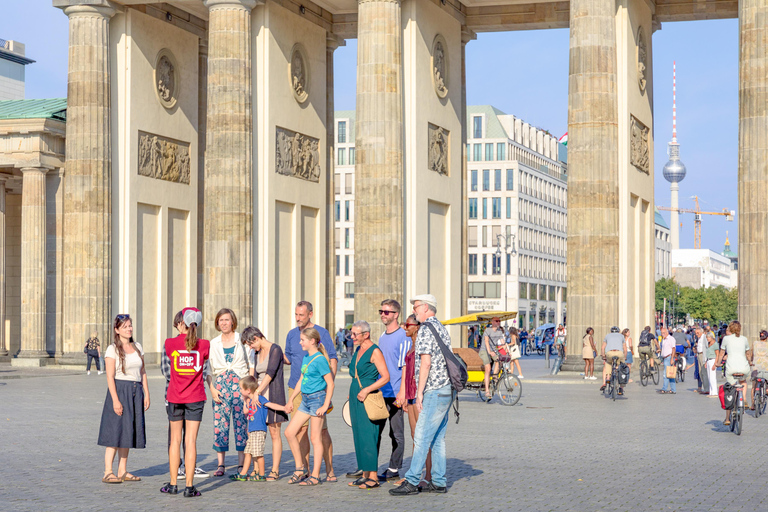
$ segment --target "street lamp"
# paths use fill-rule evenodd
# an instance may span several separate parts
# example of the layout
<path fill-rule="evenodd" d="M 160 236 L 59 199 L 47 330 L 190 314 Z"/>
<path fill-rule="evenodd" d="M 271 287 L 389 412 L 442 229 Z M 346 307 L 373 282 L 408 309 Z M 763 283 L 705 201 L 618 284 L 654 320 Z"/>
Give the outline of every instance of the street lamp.
<path fill-rule="evenodd" d="M 517 253 L 515 246 L 515 234 L 509 233 L 505 235 L 501 234 L 496 235 L 497 240 L 496 251 L 496 255 L 499 259 L 499 266 L 501 269 L 501 254 L 508 254 L 515 257 Z M 507 298 L 508 300 L 507 283 L 507 276 L 510 272 L 511 260 L 509 265 L 507 267 L 506 272 L 503 272 L 504 278 L 504 311 L 508 311 L 508 305 Z M 501 240 L 504 240 L 504 248 L 502 252 Z"/>

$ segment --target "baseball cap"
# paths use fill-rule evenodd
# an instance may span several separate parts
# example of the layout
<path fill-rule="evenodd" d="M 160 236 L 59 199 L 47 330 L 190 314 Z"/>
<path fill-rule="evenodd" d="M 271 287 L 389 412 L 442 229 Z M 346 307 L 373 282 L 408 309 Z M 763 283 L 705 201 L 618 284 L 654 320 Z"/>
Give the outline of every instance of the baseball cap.
<path fill-rule="evenodd" d="M 191 307 L 187 307 L 182 310 L 184 324 L 188 327 L 193 323 L 197 324 L 199 327 L 202 322 L 202 313 L 196 308 Z"/>
<path fill-rule="evenodd" d="M 436 299 L 434 295 L 428 294 L 422 294 L 414 297 L 410 299 L 410 303 L 413 304 L 418 301 L 430 305 L 435 308 L 437 308 L 437 303 Z"/>

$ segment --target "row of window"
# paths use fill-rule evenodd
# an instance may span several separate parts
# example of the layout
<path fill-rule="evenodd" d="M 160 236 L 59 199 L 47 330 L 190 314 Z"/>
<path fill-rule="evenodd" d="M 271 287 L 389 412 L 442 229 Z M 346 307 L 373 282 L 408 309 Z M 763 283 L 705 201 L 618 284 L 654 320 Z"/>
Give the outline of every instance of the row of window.
<path fill-rule="evenodd" d="M 501 236 L 502 230 L 502 225 L 494 225 L 492 226 L 481 226 L 480 230 L 482 237 L 482 243 L 481 247 L 495 247 L 501 244 L 499 237 Z M 478 226 L 468 226 L 468 247 L 478 247 Z M 512 226 L 508 224 L 505 228 L 505 235 L 508 236 L 511 234 Z M 490 239 L 488 238 L 490 233 Z"/>
<path fill-rule="evenodd" d="M 345 165 L 355 165 L 355 150 L 354 146 L 349 148 L 338 148 L 337 152 L 337 156 L 336 165 L 342 166 Z M 349 162 L 346 161 L 347 149 L 348 149 Z"/>
<path fill-rule="evenodd" d="M 563 208 L 567 207 L 567 192 L 565 187 L 540 178 L 527 172 L 521 170 L 519 180 L 519 190 L 523 193 Z"/>
<path fill-rule="evenodd" d="M 529 255 L 518 254 L 520 270 L 520 276 L 541 279 L 560 281 L 565 281 L 566 275 L 566 264 L 561 262 L 551 260 Z"/>
<path fill-rule="evenodd" d="M 344 228 L 344 248 L 347 249 L 351 248 L 352 237 L 351 228 Z M 335 228 L 335 248 L 340 249 L 341 240 L 340 236 L 341 232 L 340 228 Z"/>
<path fill-rule="evenodd" d="M 351 255 L 344 255 L 344 276 L 350 276 L 352 272 L 351 264 L 352 262 Z M 336 255 L 336 275 L 337 277 L 341 275 L 341 255 Z"/>
<path fill-rule="evenodd" d="M 498 197 L 492 197 L 490 202 L 491 204 L 491 219 L 502 219 L 502 198 Z M 469 198 L 468 201 L 469 219 L 478 219 L 478 198 Z M 512 201 L 512 197 L 506 197 L 506 219 L 513 219 Z M 482 198 L 482 219 L 488 219 L 488 198 Z"/>
<path fill-rule="evenodd" d="M 347 125 L 346 121 L 339 121 L 337 124 L 337 143 L 346 143 L 347 139 L 346 130 Z"/>
<path fill-rule="evenodd" d="M 555 256 L 562 257 L 566 257 L 567 239 L 564 237 L 558 236 L 532 229 L 520 227 L 518 235 L 520 249 L 523 249 L 541 252 Z"/>
<path fill-rule="evenodd" d="M 344 194 L 354 194 L 354 172 L 349 173 L 335 173 L 334 180 L 334 190 L 336 195 L 341 194 L 341 188 L 343 182 L 344 188 Z"/>
<path fill-rule="evenodd" d="M 519 298 L 533 300 L 542 300 L 557 301 L 557 287 L 553 285 L 538 284 L 521 282 L 519 284 Z M 566 302 L 566 288 L 562 286 L 562 301 Z"/>
<path fill-rule="evenodd" d="M 567 214 L 539 204 L 524 199 L 520 201 L 520 220 L 551 229 L 564 232 L 567 227 Z"/>
<path fill-rule="evenodd" d="M 352 201 L 348 200 L 344 200 L 344 221 L 353 221 L 352 212 Z M 335 217 L 335 221 L 337 222 L 341 221 L 341 201 L 337 200 L 334 206 Z"/>
<path fill-rule="evenodd" d="M 502 169 L 495 169 L 493 172 L 493 191 L 502 191 Z M 482 170 L 482 191 L 491 191 L 491 170 L 487 169 Z M 470 170 L 470 191 L 478 191 L 478 184 L 479 170 Z M 506 191 L 513 191 L 514 177 L 514 169 L 506 169 Z"/>
<path fill-rule="evenodd" d="M 503 271 L 508 275 L 512 275 L 512 254 L 506 254 L 499 255 L 493 254 L 484 254 L 480 255 L 476 254 L 469 254 L 469 266 L 468 271 L 470 275 L 501 275 Z M 502 261 L 506 259 L 504 269 L 502 269 Z M 478 269 L 478 259 L 481 263 L 482 267 Z M 489 273 L 488 263 L 490 259 L 491 268 Z"/>
<path fill-rule="evenodd" d="M 494 161 L 494 147 L 496 151 L 496 161 L 506 161 L 505 154 L 506 143 L 500 142 L 502 143 L 485 143 L 467 144 L 467 160 L 476 162 L 483 161 Z M 485 158 L 483 158 L 483 146 L 485 149 Z M 470 153 L 470 149 L 472 149 L 472 153 Z"/>

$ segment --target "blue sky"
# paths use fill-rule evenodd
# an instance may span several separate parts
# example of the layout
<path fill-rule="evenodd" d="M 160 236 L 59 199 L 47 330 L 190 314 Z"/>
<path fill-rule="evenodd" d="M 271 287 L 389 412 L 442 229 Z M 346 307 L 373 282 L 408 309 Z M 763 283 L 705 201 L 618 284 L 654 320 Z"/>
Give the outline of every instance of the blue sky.
<path fill-rule="evenodd" d="M 718 211 L 726 207 L 737 211 L 738 77 L 738 20 L 733 20 L 666 23 L 652 37 L 655 116 L 655 191 L 657 205 L 669 205 L 669 186 L 660 172 L 667 159 L 667 143 L 671 138 L 672 98 L 672 61 L 677 60 L 678 139 L 681 145 L 681 157 L 689 172 L 681 184 L 680 206 L 693 208 L 692 195 L 699 195 L 702 210 Z M 567 131 L 568 30 L 552 30 L 479 34 L 477 39 L 466 46 L 468 104 L 489 104 L 560 136 Z M 0 22 L 0 38 L 18 40 L 26 44 L 27 56 L 37 61 L 26 70 L 27 98 L 66 97 L 68 31 L 67 18 L 60 10 L 51 6 L 51 0 L 4 0 Z M 335 53 L 335 105 L 338 110 L 355 108 L 356 41 L 350 40 Z M 721 252 L 727 229 L 730 233 L 732 248 L 736 250 L 737 224 L 716 216 L 705 216 L 702 225 L 702 246 Z M 685 213 L 680 235 L 682 249 L 693 247 L 693 216 Z"/>

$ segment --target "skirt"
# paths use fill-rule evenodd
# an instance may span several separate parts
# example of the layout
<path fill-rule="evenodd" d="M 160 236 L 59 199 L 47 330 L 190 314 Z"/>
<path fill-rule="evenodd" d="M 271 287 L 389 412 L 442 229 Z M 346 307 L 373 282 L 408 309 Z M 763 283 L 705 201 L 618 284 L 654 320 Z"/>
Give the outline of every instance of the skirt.
<path fill-rule="evenodd" d="M 123 416 L 118 416 L 114 411 L 112 398 L 108 389 L 104 405 L 97 444 L 101 446 L 123 448 L 145 448 L 145 441 L 144 394 L 141 382 L 122 380 L 115 380 L 117 396 L 123 408 Z"/>

